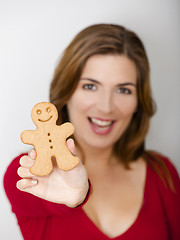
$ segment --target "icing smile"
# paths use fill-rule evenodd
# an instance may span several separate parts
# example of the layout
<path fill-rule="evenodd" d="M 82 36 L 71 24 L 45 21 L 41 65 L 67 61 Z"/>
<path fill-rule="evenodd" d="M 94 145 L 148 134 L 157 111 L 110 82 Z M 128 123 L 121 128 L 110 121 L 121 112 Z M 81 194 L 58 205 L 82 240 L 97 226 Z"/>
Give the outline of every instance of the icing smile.
<path fill-rule="evenodd" d="M 42 122 L 46 122 L 50 120 L 52 117 L 51 115 L 50 118 L 46 120 L 38 119 L 38 121 Z"/>
<path fill-rule="evenodd" d="M 110 133 L 114 125 L 115 121 L 113 120 L 107 120 L 99 118 L 91 118 L 89 117 L 88 119 L 92 130 L 97 134 L 104 135 Z"/>

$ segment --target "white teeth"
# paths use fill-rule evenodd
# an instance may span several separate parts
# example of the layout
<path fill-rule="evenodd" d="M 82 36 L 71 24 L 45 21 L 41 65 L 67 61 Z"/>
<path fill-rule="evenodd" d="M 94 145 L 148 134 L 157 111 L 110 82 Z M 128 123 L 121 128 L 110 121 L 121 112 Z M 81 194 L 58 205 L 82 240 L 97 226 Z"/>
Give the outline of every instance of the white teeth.
<path fill-rule="evenodd" d="M 105 121 L 93 118 L 91 118 L 91 121 L 96 124 L 102 127 L 106 127 L 111 125 L 112 123 L 112 121 Z"/>

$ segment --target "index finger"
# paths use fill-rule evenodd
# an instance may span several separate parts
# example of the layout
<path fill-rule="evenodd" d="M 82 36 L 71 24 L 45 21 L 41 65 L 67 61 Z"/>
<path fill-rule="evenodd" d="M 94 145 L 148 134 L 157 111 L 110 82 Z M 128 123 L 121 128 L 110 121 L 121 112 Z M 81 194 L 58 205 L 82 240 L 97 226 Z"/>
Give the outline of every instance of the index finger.
<path fill-rule="evenodd" d="M 26 155 L 22 157 L 21 157 L 19 162 L 21 166 L 25 168 L 29 168 L 33 166 L 34 164 L 34 160 L 28 156 Z"/>
<path fill-rule="evenodd" d="M 28 156 L 32 159 L 35 159 L 36 157 L 36 151 L 33 149 L 28 152 Z"/>

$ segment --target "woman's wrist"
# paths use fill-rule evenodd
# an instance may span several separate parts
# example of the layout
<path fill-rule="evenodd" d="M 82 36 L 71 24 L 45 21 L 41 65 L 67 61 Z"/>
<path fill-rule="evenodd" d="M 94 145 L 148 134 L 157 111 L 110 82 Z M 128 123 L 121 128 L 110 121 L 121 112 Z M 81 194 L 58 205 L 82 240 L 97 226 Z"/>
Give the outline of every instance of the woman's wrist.
<path fill-rule="evenodd" d="M 70 207 L 71 208 L 76 208 L 76 207 L 84 205 L 87 201 L 89 197 L 90 191 L 90 187 L 91 185 L 89 179 L 84 186 L 83 187 L 83 188 L 76 189 L 76 197 L 74 197 L 73 203 L 71 200 L 71 202 L 66 204 L 66 206 Z"/>

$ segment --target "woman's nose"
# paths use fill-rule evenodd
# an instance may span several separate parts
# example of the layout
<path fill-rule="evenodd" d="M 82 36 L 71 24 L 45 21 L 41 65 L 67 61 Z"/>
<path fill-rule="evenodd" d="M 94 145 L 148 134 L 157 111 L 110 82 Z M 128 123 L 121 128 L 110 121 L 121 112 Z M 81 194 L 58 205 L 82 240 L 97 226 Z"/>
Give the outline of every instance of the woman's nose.
<path fill-rule="evenodd" d="M 113 99 L 113 98 L 112 94 L 106 93 L 102 94 L 101 94 L 98 99 L 96 106 L 98 109 L 100 111 L 107 114 L 107 113 L 111 113 L 114 110 L 115 106 Z"/>

